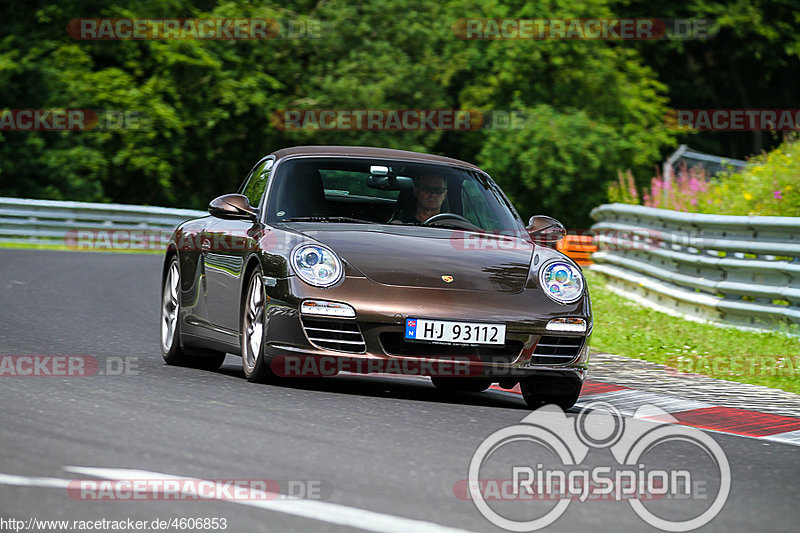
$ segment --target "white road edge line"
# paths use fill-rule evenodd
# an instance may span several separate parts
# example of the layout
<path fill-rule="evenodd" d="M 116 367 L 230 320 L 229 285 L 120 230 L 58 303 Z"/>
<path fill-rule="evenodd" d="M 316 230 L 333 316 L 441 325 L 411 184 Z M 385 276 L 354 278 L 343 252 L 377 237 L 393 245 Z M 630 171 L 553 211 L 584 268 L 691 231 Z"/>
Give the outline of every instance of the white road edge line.
<path fill-rule="evenodd" d="M 33 477 L 5 474 L 0 472 L 0 485 L 24 486 L 50 488 L 68 488 L 70 480 L 58 478 L 42 477 Z"/>
<path fill-rule="evenodd" d="M 249 506 L 362 530 L 383 533 L 406 533 L 410 531 L 426 533 L 470 533 L 466 530 L 449 527 L 426 521 L 401 517 L 328 502 L 286 497 L 277 493 L 263 491 L 265 500 L 214 500 Z M 65 471 L 111 480 L 159 479 L 196 480 L 200 479 L 143 470 L 95 467 L 66 466 Z M 30 477 L 0 473 L 0 484 L 5 485 L 42 487 L 49 488 L 68 488 L 70 480 L 57 478 L 41 477 Z"/>

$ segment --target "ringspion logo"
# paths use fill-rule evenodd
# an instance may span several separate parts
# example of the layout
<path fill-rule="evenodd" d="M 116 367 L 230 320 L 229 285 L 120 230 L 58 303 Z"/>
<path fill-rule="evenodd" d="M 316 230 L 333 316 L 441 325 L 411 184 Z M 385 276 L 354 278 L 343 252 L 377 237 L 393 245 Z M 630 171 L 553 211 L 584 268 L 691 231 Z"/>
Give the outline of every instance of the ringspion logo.
<path fill-rule="evenodd" d="M 595 402 L 583 408 L 577 416 L 569 417 L 556 406 L 545 406 L 524 417 L 519 423 L 497 430 L 481 443 L 471 458 L 467 479 L 458 481 L 453 486 L 454 495 L 460 499 L 471 500 L 481 514 L 495 526 L 511 531 L 535 531 L 554 524 L 570 507 L 596 501 L 628 503 L 636 515 L 649 525 L 666 531 L 679 532 L 694 530 L 708 523 L 717 516 L 727 501 L 731 485 L 730 465 L 721 447 L 711 436 L 695 428 L 675 424 L 676 420 L 657 406 L 647 405 L 639 407 L 632 418 L 624 418 L 614 406 L 604 402 Z M 702 463 L 702 467 L 687 468 L 682 457 L 689 454 Z M 600 450 L 600 462 L 585 459 L 595 450 Z"/>

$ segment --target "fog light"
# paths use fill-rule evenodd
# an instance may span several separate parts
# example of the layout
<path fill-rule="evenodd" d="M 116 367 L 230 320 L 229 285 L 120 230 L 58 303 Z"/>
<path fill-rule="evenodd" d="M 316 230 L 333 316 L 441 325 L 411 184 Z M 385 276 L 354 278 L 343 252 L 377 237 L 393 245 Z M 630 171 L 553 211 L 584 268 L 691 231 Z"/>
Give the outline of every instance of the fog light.
<path fill-rule="evenodd" d="M 556 319 L 552 319 L 547 325 L 545 330 L 549 331 L 582 333 L 586 332 L 587 325 L 585 320 L 581 318 L 558 318 Z"/>
<path fill-rule="evenodd" d="M 356 316 L 355 309 L 346 304 L 340 303 L 317 300 L 307 300 L 301 303 L 301 313 L 309 315 L 327 316 L 331 316 L 352 318 Z"/>

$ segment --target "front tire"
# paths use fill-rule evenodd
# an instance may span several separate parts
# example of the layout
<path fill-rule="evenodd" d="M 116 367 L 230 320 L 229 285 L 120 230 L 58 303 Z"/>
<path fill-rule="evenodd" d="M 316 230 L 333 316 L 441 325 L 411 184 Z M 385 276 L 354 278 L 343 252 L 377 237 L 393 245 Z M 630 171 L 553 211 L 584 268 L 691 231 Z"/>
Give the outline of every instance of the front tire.
<path fill-rule="evenodd" d="M 189 354 L 181 347 L 180 336 L 180 271 L 177 256 L 172 256 L 162 287 L 161 325 L 161 346 L 162 356 L 167 365 L 184 366 L 206 370 L 218 370 L 224 361 L 227 354 L 210 350 L 205 350 L 201 353 Z"/>
<path fill-rule="evenodd" d="M 243 369 L 246 379 L 251 382 L 265 382 L 271 380 L 274 376 L 264 351 L 265 329 L 266 322 L 265 317 L 265 294 L 260 267 L 255 267 L 249 279 L 243 303 L 241 332 L 240 339 Z"/>

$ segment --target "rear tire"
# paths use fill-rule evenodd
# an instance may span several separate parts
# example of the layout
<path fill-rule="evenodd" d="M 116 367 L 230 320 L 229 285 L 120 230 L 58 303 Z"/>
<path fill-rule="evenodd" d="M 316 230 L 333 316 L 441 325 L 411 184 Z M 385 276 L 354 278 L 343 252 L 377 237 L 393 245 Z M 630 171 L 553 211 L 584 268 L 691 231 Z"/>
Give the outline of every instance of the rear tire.
<path fill-rule="evenodd" d="M 162 290 L 161 323 L 161 345 L 162 357 L 167 365 L 182 366 L 207 370 L 217 370 L 224 362 L 226 354 L 221 352 L 210 350 L 204 350 L 194 353 L 188 353 L 181 347 L 180 336 L 180 270 L 177 257 L 173 255 L 164 279 Z"/>
<path fill-rule="evenodd" d="M 491 379 L 483 378 L 458 378 L 433 376 L 431 379 L 434 386 L 440 390 L 449 391 L 474 392 L 482 392 L 488 389 L 493 383 Z"/>
<path fill-rule="evenodd" d="M 242 306 L 242 321 L 240 337 L 243 370 L 247 380 L 251 382 L 266 382 L 272 380 L 275 376 L 270 367 L 268 359 L 264 351 L 265 329 L 266 324 L 265 311 L 265 294 L 260 267 L 256 267 L 249 278 Z"/>
<path fill-rule="evenodd" d="M 532 409 L 537 409 L 545 405 L 552 404 L 556 405 L 565 411 L 573 407 L 579 398 L 582 384 L 580 382 L 563 384 L 563 391 L 551 392 L 553 385 L 545 382 L 535 382 L 528 380 L 521 380 L 520 385 L 522 396 L 528 407 Z M 543 385 L 546 386 L 547 392 L 542 392 Z"/>

